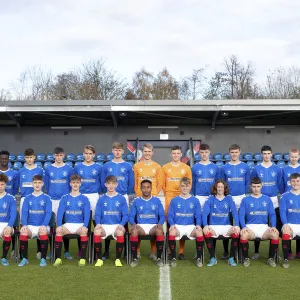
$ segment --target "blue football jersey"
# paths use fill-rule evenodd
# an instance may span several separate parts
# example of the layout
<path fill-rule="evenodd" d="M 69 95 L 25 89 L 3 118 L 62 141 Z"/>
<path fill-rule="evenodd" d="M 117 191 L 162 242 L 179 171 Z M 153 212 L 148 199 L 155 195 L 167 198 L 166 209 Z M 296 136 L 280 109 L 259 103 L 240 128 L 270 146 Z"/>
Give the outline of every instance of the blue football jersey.
<path fill-rule="evenodd" d="M 95 221 L 97 225 L 100 224 L 112 225 L 115 224 L 121 224 L 123 227 L 128 221 L 128 208 L 126 200 L 123 195 L 117 193 L 116 195 L 112 196 L 105 194 L 101 197 L 99 199 L 96 206 L 95 215 Z"/>
<path fill-rule="evenodd" d="M 17 171 L 12 169 L 5 170 L 7 171 L 0 170 L 0 174 L 4 174 L 8 177 L 8 181 L 6 184 L 6 189 L 5 189 L 7 193 L 12 195 L 14 196 L 18 193 L 19 187 L 19 178 L 18 173 Z"/>
<path fill-rule="evenodd" d="M 129 220 L 130 224 L 132 225 L 137 223 L 138 224 L 163 224 L 165 220 L 165 215 L 163 206 L 159 198 L 152 196 L 151 198 L 146 200 L 141 197 L 136 198 L 132 204 L 130 209 Z"/>
<path fill-rule="evenodd" d="M 94 163 L 91 165 L 87 165 L 83 163 L 80 163 L 74 167 L 74 173 L 80 175 L 82 179 L 82 182 L 80 188 L 80 192 L 84 194 L 87 194 L 96 193 L 100 194 L 102 190 L 101 181 L 101 175 L 102 167 L 100 164 Z"/>
<path fill-rule="evenodd" d="M 9 224 L 7 225 L 11 227 L 14 225 L 16 218 L 17 214 L 16 199 L 11 195 L 7 193 L 0 198 L 0 222 L 7 223 Z"/>
<path fill-rule="evenodd" d="M 298 167 L 294 167 L 291 165 L 287 165 L 282 169 L 283 183 L 284 188 L 284 192 L 290 191 L 292 188 L 290 182 L 290 178 L 291 174 L 296 173 L 300 173 L 300 165 L 296 166 Z"/>
<path fill-rule="evenodd" d="M 73 168 L 65 164 L 63 166 L 59 167 L 52 165 L 46 168 L 45 173 L 45 189 L 48 195 L 50 196 L 52 200 L 60 200 L 60 198 L 64 195 L 69 193 L 71 189 L 70 184 L 70 177 L 73 173 Z"/>
<path fill-rule="evenodd" d="M 192 186 L 193 192 L 194 195 L 203 196 L 209 196 L 211 193 L 211 187 L 220 176 L 220 168 L 213 163 L 211 161 L 210 163 L 206 165 L 200 162 L 195 164 L 194 164 L 192 168 L 192 176 L 193 182 Z"/>
<path fill-rule="evenodd" d="M 212 225 L 231 225 L 230 218 L 230 212 L 234 220 L 234 225 L 239 227 L 239 222 L 238 213 L 234 202 L 231 195 L 226 195 L 221 201 L 212 194 L 205 203 L 204 206 L 202 216 L 203 226 Z M 207 221 L 209 216 L 209 222 Z"/>
<path fill-rule="evenodd" d="M 280 212 L 280 217 L 283 224 L 288 224 L 286 223 L 295 224 L 300 224 L 300 194 L 298 195 L 295 194 L 290 191 L 283 194 L 280 200 L 280 208 L 279 206 Z"/>
<path fill-rule="evenodd" d="M 196 225 L 201 226 L 201 209 L 199 201 L 196 197 L 192 196 L 188 198 L 183 198 L 179 196 L 175 197 L 171 201 L 168 212 L 168 222 L 171 226 L 175 224 L 180 225 Z"/>
<path fill-rule="evenodd" d="M 132 168 L 132 167 L 129 163 L 124 161 L 116 163 L 116 162 L 111 161 L 106 163 L 105 163 L 102 169 L 101 178 L 102 189 L 106 192 L 105 181 L 107 176 L 111 175 L 116 176 L 118 181 L 118 185 L 116 189 L 117 192 L 123 195 L 128 194 L 129 194 L 133 191 L 134 187 L 134 174 Z"/>
<path fill-rule="evenodd" d="M 37 196 L 31 193 L 25 197 L 23 204 L 21 213 L 22 217 L 22 226 L 28 225 L 39 226 L 48 226 L 51 218 L 52 212 L 52 202 L 49 195 L 42 193 Z"/>
<path fill-rule="evenodd" d="M 272 227 L 276 227 L 276 216 L 273 204 L 269 196 L 263 195 L 257 198 L 251 195 L 247 196 L 242 200 L 239 212 L 239 217 L 240 223 L 242 228 L 246 227 L 246 224 L 268 224 L 270 219 Z"/>
<path fill-rule="evenodd" d="M 32 193 L 33 192 L 33 188 L 32 181 L 34 175 L 39 175 L 43 177 L 44 179 L 44 170 L 40 167 L 36 166 L 32 169 L 28 169 L 25 164 L 19 171 L 18 176 L 19 174 L 19 179 L 20 191 L 21 197 L 24 197 Z"/>

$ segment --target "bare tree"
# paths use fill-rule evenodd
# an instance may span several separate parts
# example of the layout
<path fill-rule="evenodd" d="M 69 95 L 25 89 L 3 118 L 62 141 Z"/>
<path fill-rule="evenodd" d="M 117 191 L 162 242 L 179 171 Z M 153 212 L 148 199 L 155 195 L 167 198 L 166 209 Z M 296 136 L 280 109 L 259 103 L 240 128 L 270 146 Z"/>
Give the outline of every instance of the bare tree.
<path fill-rule="evenodd" d="M 0 89 L 0 101 L 6 101 L 11 100 L 12 96 L 10 92 L 4 89 Z"/>
<path fill-rule="evenodd" d="M 213 77 L 209 80 L 208 85 L 204 92 L 203 98 L 206 99 L 213 99 L 211 100 L 218 99 L 224 99 L 228 98 L 229 91 L 227 74 L 222 72 L 216 72 Z"/>

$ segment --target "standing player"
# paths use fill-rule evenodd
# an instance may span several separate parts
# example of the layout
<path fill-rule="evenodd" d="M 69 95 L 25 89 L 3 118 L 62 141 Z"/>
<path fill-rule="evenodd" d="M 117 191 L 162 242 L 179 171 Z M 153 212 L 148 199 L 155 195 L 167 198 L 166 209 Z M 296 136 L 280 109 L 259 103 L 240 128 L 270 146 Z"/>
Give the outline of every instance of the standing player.
<path fill-rule="evenodd" d="M 94 146 L 90 145 L 86 145 L 83 152 L 84 160 L 83 162 L 79 164 L 74 167 L 74 173 L 79 175 L 82 179 L 82 183 L 80 188 L 80 192 L 86 196 L 87 196 L 89 200 L 91 205 L 92 215 L 94 221 L 95 210 L 97 202 L 99 198 L 99 194 L 100 194 L 102 190 L 101 183 L 101 174 L 102 166 L 94 162 L 93 159 L 95 155 L 95 150 Z"/>
<path fill-rule="evenodd" d="M 0 152 L 0 174 L 4 174 L 7 176 L 8 180 L 6 184 L 6 192 L 14 196 L 18 193 L 19 185 L 18 176 L 18 172 L 8 167 L 10 153 L 8 151 L 4 150 L 3 150 L 1 151 Z"/>
<path fill-rule="evenodd" d="M 87 197 L 80 193 L 81 178 L 78 174 L 73 174 L 70 179 L 71 192 L 63 196 L 60 201 L 58 210 L 57 219 L 57 225 L 55 241 L 55 255 L 56 259 L 54 265 L 56 267 L 62 264 L 61 256 L 62 240 L 62 236 L 69 234 L 76 234 L 80 235 L 81 249 L 81 255 L 79 263 L 78 263 L 80 267 L 85 266 L 86 251 L 88 243 L 88 226 L 90 218 L 90 203 Z M 63 225 L 63 219 L 65 223 Z"/>
<path fill-rule="evenodd" d="M 283 194 L 280 201 L 280 214 L 281 220 L 283 224 L 282 233 L 282 245 L 283 249 L 284 259 L 283 267 L 288 269 L 289 265 L 288 259 L 290 247 L 291 245 L 290 240 L 296 236 L 300 236 L 300 173 L 293 173 L 290 177 L 290 182 L 291 190 Z"/>
<path fill-rule="evenodd" d="M 95 253 L 97 261 L 95 265 L 96 267 L 100 267 L 103 265 L 102 254 L 102 239 L 105 239 L 109 236 L 113 236 L 114 239 L 116 239 L 116 255 L 115 266 L 122 267 L 122 263 L 120 261 L 124 244 L 125 225 L 128 221 L 128 208 L 126 198 L 122 195 L 116 192 L 118 184 L 117 177 L 110 175 L 106 177 L 105 184 L 107 191 L 98 201 L 96 207 L 95 218 L 96 226 L 94 230 L 94 243 Z"/>
<path fill-rule="evenodd" d="M 219 172 L 219 168 L 215 164 L 211 162 L 209 158 L 210 154 L 210 149 L 209 145 L 205 144 L 200 145 L 199 153 L 201 157 L 201 161 L 193 165 L 192 170 L 192 176 L 193 180 L 192 189 L 194 195 L 198 198 L 200 202 L 201 208 L 203 208 L 205 203 L 209 196 L 211 192 L 211 188 L 220 175 Z"/>
<path fill-rule="evenodd" d="M 299 154 L 299 150 L 294 148 L 290 150 L 289 155 L 289 164 L 282 169 L 283 178 L 284 192 L 289 192 L 292 188 L 290 181 L 290 178 L 291 174 L 296 173 L 300 173 L 300 165 L 298 162 L 300 157 Z M 300 259 L 300 240 L 296 240 L 296 258 Z M 294 257 L 291 250 L 291 244 L 290 246 L 289 259 L 293 259 Z"/>
<path fill-rule="evenodd" d="M 20 212 L 22 211 L 22 207 L 24 200 L 25 197 L 33 192 L 33 182 L 32 180 L 33 176 L 38 175 L 42 176 L 43 179 L 44 175 L 44 170 L 40 167 L 35 164 L 35 159 L 36 157 L 33 149 L 32 148 L 28 148 L 24 150 L 25 165 L 18 171 L 21 198 L 20 205 Z M 37 239 L 37 252 L 36 257 L 40 260 L 41 258 L 41 254 L 40 239 Z M 22 218 L 22 214 L 21 217 Z M 22 223 L 22 219 L 21 220 Z"/>
<path fill-rule="evenodd" d="M 272 150 L 270 146 L 262 146 L 261 150 L 263 161 L 260 165 L 256 165 L 253 170 L 251 174 L 251 178 L 255 177 L 259 177 L 262 182 L 262 188 L 261 190 L 262 194 L 270 197 L 272 201 L 276 214 L 276 218 L 277 230 L 280 231 L 282 227 L 282 224 L 280 218 L 278 198 L 278 193 L 283 193 L 283 187 L 282 172 L 280 168 L 276 165 L 272 163 L 271 158 L 272 160 Z M 260 242 L 255 242 L 255 251 L 254 255 L 251 259 L 257 259 L 259 256 L 259 248 Z"/>
<path fill-rule="evenodd" d="M 134 174 L 131 165 L 123 160 L 122 156 L 124 152 L 124 147 L 122 143 L 116 142 L 112 145 L 112 151 L 114 158 L 110 161 L 105 163 L 102 169 L 101 177 L 102 189 L 104 191 L 106 191 L 105 181 L 107 176 L 112 175 L 117 177 L 118 183 L 116 190 L 119 194 L 123 195 L 126 199 L 128 207 L 129 205 L 129 201 L 128 194 L 132 193 L 134 186 Z M 103 257 L 105 258 L 109 258 L 109 250 L 110 240 L 105 240 L 105 251 Z"/>
<path fill-rule="evenodd" d="M 48 236 L 50 229 L 48 225 L 50 221 L 52 213 L 52 203 L 50 197 L 42 192 L 43 184 L 43 177 L 40 175 L 34 175 L 32 179 L 33 192 L 27 195 L 24 200 L 23 205 L 21 212 L 22 218 L 22 227 L 20 231 L 20 245 L 22 260 L 18 266 L 22 267 L 27 265 L 29 263 L 28 258 L 28 238 L 32 238 L 36 237 L 40 240 L 41 246 L 41 255 L 40 266 L 45 268 L 46 264 L 46 258 L 48 246 Z"/>
<path fill-rule="evenodd" d="M 190 178 L 185 177 L 180 180 L 180 195 L 172 199 L 169 207 L 168 214 L 168 221 L 170 225 L 169 232 L 169 245 L 171 253 L 172 260 L 171 261 L 171 266 L 174 267 L 177 265 L 176 258 L 176 240 L 181 239 L 185 235 L 190 239 L 196 239 L 196 248 L 197 252 L 196 267 L 203 267 L 202 260 L 202 253 L 204 244 L 204 240 L 203 233 L 201 227 L 201 207 L 198 199 L 190 194 L 190 193 L 192 187 Z"/>
<path fill-rule="evenodd" d="M 8 251 L 10 247 L 11 240 L 11 236 L 13 232 L 13 227 L 17 214 L 16 203 L 16 199 L 11 195 L 6 192 L 6 184 L 9 180 L 5 174 L 0 174 L 0 237 L 3 238 L 3 251 L 1 263 L 4 267 L 10 265 L 6 258 Z"/>
<path fill-rule="evenodd" d="M 250 265 L 250 261 L 248 253 L 249 245 L 248 240 L 252 240 L 256 238 L 259 238 L 263 240 L 271 240 L 269 254 L 269 258 L 267 264 L 273 267 L 277 267 L 274 258 L 275 254 L 277 253 L 279 241 L 279 233 L 276 227 L 276 216 L 273 204 L 270 197 L 262 194 L 262 180 L 258 177 L 252 177 L 250 183 L 252 194 L 246 197 L 242 200 L 239 212 L 239 218 L 242 229 L 240 236 L 240 241 L 243 255 L 245 259 L 243 264 L 246 268 Z M 271 227 L 268 226 L 270 220 Z"/>
<path fill-rule="evenodd" d="M 135 184 L 134 188 L 136 195 L 136 197 L 140 197 L 142 195 L 141 186 L 141 182 L 144 180 L 150 180 L 152 183 L 152 195 L 157 197 L 162 188 L 162 184 L 163 178 L 162 169 L 160 165 L 152 160 L 153 154 L 154 154 L 153 150 L 153 146 L 148 143 L 143 145 L 143 160 L 135 164 L 133 168 L 134 174 Z M 155 246 L 155 241 L 151 241 L 151 248 L 150 259 L 156 259 L 155 250 L 156 244 Z M 139 253 L 139 246 L 138 248 L 138 255 Z"/>
<path fill-rule="evenodd" d="M 68 194 L 70 191 L 70 178 L 73 173 L 73 168 L 63 162 L 65 156 L 63 148 L 57 146 L 54 150 L 54 154 L 55 162 L 51 165 L 45 169 L 45 189 L 47 193 L 50 197 L 52 201 L 52 210 L 57 216 L 58 207 L 62 196 Z M 72 258 L 69 252 L 69 240 L 64 240 L 65 252 L 65 258 L 72 259 Z"/>
<path fill-rule="evenodd" d="M 173 146 L 171 150 L 171 154 L 170 154 L 172 161 L 166 164 L 162 167 L 163 171 L 163 185 L 162 187 L 164 192 L 165 198 L 165 214 L 168 215 L 168 211 L 171 200 L 180 194 L 180 180 L 184 177 L 189 178 L 192 184 L 192 175 L 190 167 L 183 163 L 181 161 L 182 154 L 181 147 L 177 146 Z M 184 241 L 180 241 L 180 247 L 178 256 L 179 260 L 184 260 Z"/>
<path fill-rule="evenodd" d="M 217 180 L 212 188 L 212 194 L 205 203 L 202 218 L 204 227 L 203 231 L 207 245 L 210 256 L 210 260 L 207 266 L 212 266 L 218 263 L 215 257 L 215 251 L 212 237 L 224 236 L 232 237 L 230 256 L 228 260 L 228 264 L 235 267 L 237 265 L 234 259 L 235 254 L 238 247 L 238 242 L 240 230 L 239 225 L 238 213 L 235 204 L 231 195 L 229 195 L 229 189 L 227 183 L 223 180 Z M 234 226 L 232 226 L 230 218 L 231 214 L 234 220 Z"/>
<path fill-rule="evenodd" d="M 230 193 L 236 206 L 237 210 L 239 210 L 240 204 L 245 195 L 248 191 L 250 180 L 250 170 L 249 166 L 245 163 L 240 161 L 240 153 L 241 155 L 240 145 L 234 144 L 229 147 L 229 152 L 231 159 L 221 170 L 221 176 L 225 181 L 228 185 Z M 222 259 L 228 259 L 228 244 L 229 240 L 223 240 L 224 249 L 224 253 Z"/>
<path fill-rule="evenodd" d="M 131 225 L 131 235 L 130 237 L 133 260 L 130 266 L 134 267 L 138 265 L 137 249 L 138 239 L 139 236 L 149 235 L 152 236 L 156 236 L 156 240 L 157 258 L 156 262 L 157 266 L 162 267 L 163 263 L 161 259 L 161 256 L 163 252 L 164 238 L 163 226 L 165 219 L 164 209 L 159 198 L 152 196 L 151 192 L 152 188 L 152 181 L 146 179 L 141 182 L 140 187 L 142 194 L 141 196 L 135 199 L 131 207 L 129 217 L 129 221 Z"/>

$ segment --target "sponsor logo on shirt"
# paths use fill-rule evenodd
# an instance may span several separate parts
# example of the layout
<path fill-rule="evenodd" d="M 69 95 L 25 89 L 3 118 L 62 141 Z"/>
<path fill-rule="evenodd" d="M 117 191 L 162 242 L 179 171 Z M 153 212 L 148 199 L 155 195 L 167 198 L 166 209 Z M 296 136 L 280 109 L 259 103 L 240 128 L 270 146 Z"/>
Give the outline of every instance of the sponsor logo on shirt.
<path fill-rule="evenodd" d="M 29 213 L 32 214 L 43 214 L 46 212 L 43 210 L 29 210 Z"/>
<path fill-rule="evenodd" d="M 5 209 L 7 208 L 7 203 L 5 201 L 2 206 L 4 210 Z"/>
<path fill-rule="evenodd" d="M 266 215 L 269 213 L 266 211 L 254 211 L 249 213 L 251 214 L 249 215 Z"/>

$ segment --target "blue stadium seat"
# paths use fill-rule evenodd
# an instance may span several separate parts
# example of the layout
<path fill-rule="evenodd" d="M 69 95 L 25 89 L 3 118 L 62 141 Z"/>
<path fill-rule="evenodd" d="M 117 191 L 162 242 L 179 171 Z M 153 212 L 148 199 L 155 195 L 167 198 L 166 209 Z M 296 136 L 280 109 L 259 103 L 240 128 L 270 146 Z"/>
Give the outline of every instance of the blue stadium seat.
<path fill-rule="evenodd" d="M 213 157 L 214 159 L 214 160 L 218 161 L 222 161 L 223 157 L 222 153 L 215 153 Z"/>
<path fill-rule="evenodd" d="M 69 167 L 73 167 L 73 161 L 67 160 L 65 163 L 65 164 L 71 166 Z"/>
<path fill-rule="evenodd" d="M 9 157 L 9 161 L 11 162 L 15 161 L 16 157 L 14 154 L 10 154 Z"/>
<path fill-rule="evenodd" d="M 104 162 L 105 161 L 98 161 L 97 159 L 96 163 L 102 166 L 103 166 Z"/>
<path fill-rule="evenodd" d="M 67 161 L 71 161 L 71 162 L 75 161 L 75 155 L 76 154 L 70 153 L 66 155 L 66 159 Z"/>
<path fill-rule="evenodd" d="M 105 161 L 105 155 L 102 153 L 98 153 L 96 156 L 97 163 L 99 161 L 103 161 L 101 162 Z"/>
<path fill-rule="evenodd" d="M 223 157 L 225 160 L 227 162 L 231 160 L 231 157 L 229 153 L 224 153 Z"/>
<path fill-rule="evenodd" d="M 25 155 L 21 153 L 17 155 L 16 161 L 20 162 L 24 162 L 25 161 L 24 156 Z"/>
<path fill-rule="evenodd" d="M 258 161 L 261 161 L 262 159 L 262 154 L 259 152 L 256 153 L 255 152 L 253 156 L 254 160 Z"/>
<path fill-rule="evenodd" d="M 243 157 L 246 161 L 248 161 L 253 160 L 253 156 L 252 153 L 248 152 L 244 154 Z"/>
<path fill-rule="evenodd" d="M 78 153 L 76 157 L 76 161 L 78 162 L 79 160 L 80 162 L 84 161 L 84 158 L 82 153 Z"/>
<path fill-rule="evenodd" d="M 255 165 L 253 160 L 249 160 L 246 162 L 250 169 L 253 169 Z"/>
<path fill-rule="evenodd" d="M 135 161 L 135 157 L 134 154 L 130 153 L 131 154 L 127 154 L 126 159 L 128 161 Z"/>
<path fill-rule="evenodd" d="M 48 161 L 44 162 L 43 168 L 44 166 L 45 170 L 46 168 L 52 165 L 52 161 Z"/>
<path fill-rule="evenodd" d="M 106 161 L 111 161 L 114 157 L 115 156 L 111 153 L 108 153 L 106 157 Z"/>
<path fill-rule="evenodd" d="M 16 161 L 13 165 L 13 169 L 16 170 L 18 170 L 23 167 L 23 165 L 21 161 Z"/>
<path fill-rule="evenodd" d="M 288 161 L 289 159 L 289 153 L 284 153 L 283 157 L 285 161 Z"/>
<path fill-rule="evenodd" d="M 38 161 L 37 162 L 36 160 L 35 165 L 42 168 L 43 166 L 42 162 Z"/>
<path fill-rule="evenodd" d="M 194 156 L 194 161 L 197 162 L 201 161 L 201 157 L 199 153 L 196 153 Z"/>
<path fill-rule="evenodd" d="M 36 156 L 36 160 L 37 162 L 41 162 L 45 161 L 45 154 L 41 153 L 38 153 Z"/>
<path fill-rule="evenodd" d="M 47 161 L 54 162 L 54 154 L 53 153 L 49 153 L 48 155 L 47 153 L 46 159 Z"/>
<path fill-rule="evenodd" d="M 74 165 L 75 166 L 83 162 L 81 161 L 76 161 Z"/>
<path fill-rule="evenodd" d="M 224 165 L 223 161 L 219 161 L 221 160 L 217 161 L 216 160 L 216 164 L 218 167 L 222 167 Z"/>
<path fill-rule="evenodd" d="M 285 167 L 286 165 L 285 161 L 281 160 L 280 159 L 277 163 L 277 166 L 281 168 Z"/>
<path fill-rule="evenodd" d="M 279 161 L 283 160 L 283 156 L 282 153 L 274 153 L 273 158 L 275 161 Z"/>

